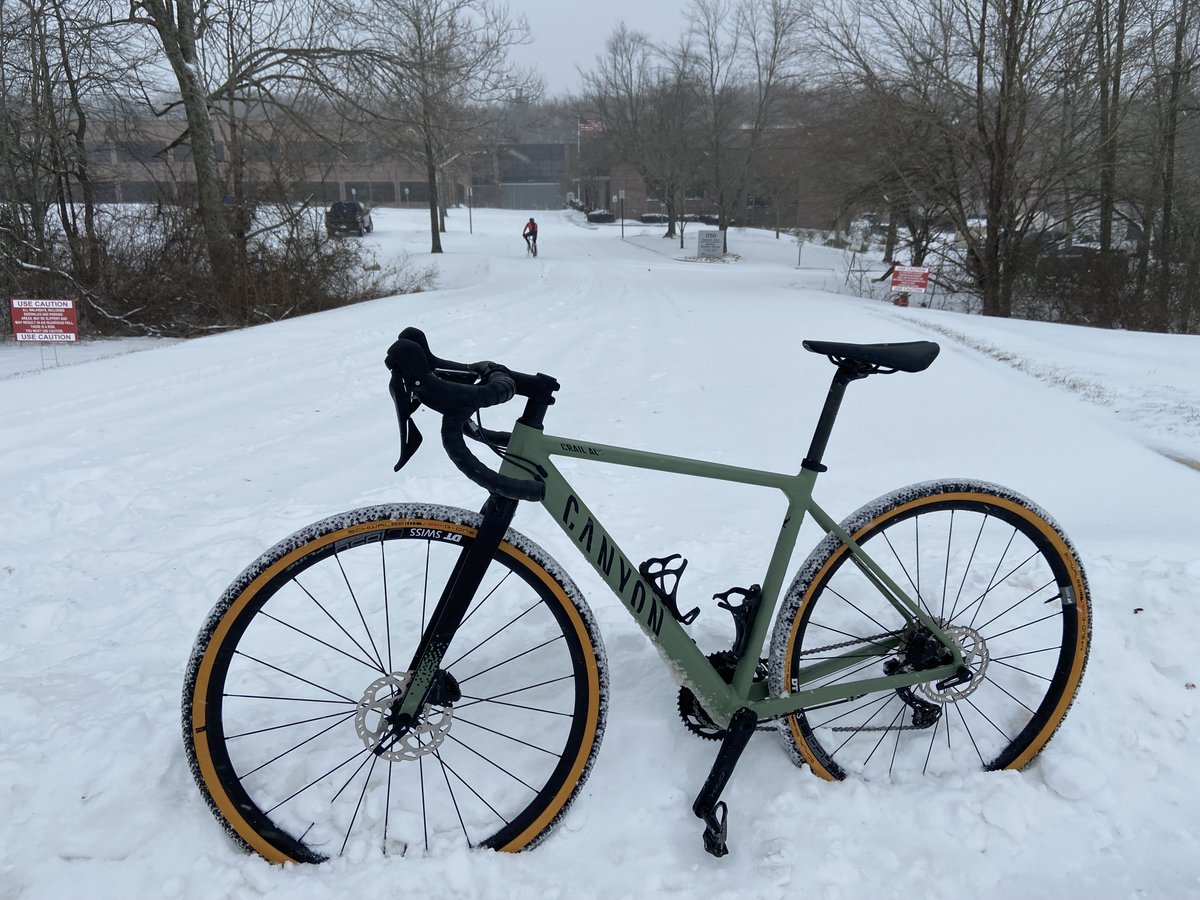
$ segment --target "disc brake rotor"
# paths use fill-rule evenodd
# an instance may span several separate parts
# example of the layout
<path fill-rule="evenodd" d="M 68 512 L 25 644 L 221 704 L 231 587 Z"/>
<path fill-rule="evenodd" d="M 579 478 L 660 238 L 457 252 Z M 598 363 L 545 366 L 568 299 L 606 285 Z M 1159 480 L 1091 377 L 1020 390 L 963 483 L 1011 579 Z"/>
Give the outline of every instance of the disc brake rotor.
<path fill-rule="evenodd" d="M 417 720 L 405 733 L 397 736 L 389 720 L 390 713 L 403 701 L 411 677 L 408 672 L 383 675 L 369 685 L 358 704 L 355 717 L 356 732 L 366 748 L 389 761 L 414 760 L 433 753 L 441 744 L 452 727 L 452 704 L 438 705 L 426 703 Z"/>
<path fill-rule="evenodd" d="M 963 665 L 971 671 L 971 676 L 968 681 L 939 690 L 936 682 L 925 682 L 915 688 L 928 699 L 941 705 L 959 701 L 971 695 L 983 681 L 990 660 L 990 656 L 984 639 L 975 629 L 964 626 L 950 626 L 943 629 L 947 635 L 959 644 L 962 652 Z"/>

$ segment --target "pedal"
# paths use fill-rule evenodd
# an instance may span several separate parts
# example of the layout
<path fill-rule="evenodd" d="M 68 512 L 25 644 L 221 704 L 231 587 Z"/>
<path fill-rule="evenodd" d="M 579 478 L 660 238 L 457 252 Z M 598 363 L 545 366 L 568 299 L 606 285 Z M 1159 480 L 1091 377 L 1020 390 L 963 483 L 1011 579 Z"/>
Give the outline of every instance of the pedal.
<path fill-rule="evenodd" d="M 639 572 L 650 584 L 657 597 L 668 609 L 676 620 L 685 625 L 692 624 L 701 612 L 699 606 L 686 614 L 680 612 L 676 595 L 679 583 L 688 561 L 678 553 L 664 558 L 650 558 L 639 565 Z M 679 565 L 671 566 L 675 560 L 680 560 Z M 667 582 L 673 578 L 668 589 Z"/>
<path fill-rule="evenodd" d="M 728 854 L 727 840 L 727 805 L 721 800 L 712 810 L 707 812 L 703 817 L 706 826 L 703 836 L 704 850 L 718 859 Z"/>

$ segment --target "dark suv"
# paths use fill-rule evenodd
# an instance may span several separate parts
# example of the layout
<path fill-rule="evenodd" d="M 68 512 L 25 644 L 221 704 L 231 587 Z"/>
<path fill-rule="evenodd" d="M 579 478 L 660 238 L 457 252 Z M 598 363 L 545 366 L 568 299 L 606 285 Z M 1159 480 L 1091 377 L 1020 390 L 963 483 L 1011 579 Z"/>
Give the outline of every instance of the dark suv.
<path fill-rule="evenodd" d="M 341 232 L 348 232 L 361 236 L 374 230 L 369 210 L 362 203 L 355 201 L 341 201 L 333 204 L 325 213 L 325 224 L 328 235 L 333 236 Z"/>

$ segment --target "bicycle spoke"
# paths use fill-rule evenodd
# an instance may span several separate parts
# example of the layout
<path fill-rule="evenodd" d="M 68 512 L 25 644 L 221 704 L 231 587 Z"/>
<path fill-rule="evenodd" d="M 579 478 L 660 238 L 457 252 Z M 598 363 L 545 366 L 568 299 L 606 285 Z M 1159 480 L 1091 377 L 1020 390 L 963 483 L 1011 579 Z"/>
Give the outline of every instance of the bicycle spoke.
<path fill-rule="evenodd" d="M 919 607 L 929 615 L 932 615 L 920 592 L 918 585 L 919 575 L 917 581 L 914 581 L 913 577 L 909 572 L 907 567 L 892 543 L 890 538 L 885 531 L 882 536 L 896 561 L 899 565 L 910 586 L 916 594 L 916 599 Z"/>
<path fill-rule="evenodd" d="M 330 775 L 347 765 L 359 756 L 370 752 L 364 748 L 363 747 L 321 775 L 311 780 L 306 784 L 268 809 L 264 810 L 268 815 L 303 793 L 307 791 Z"/>
<path fill-rule="evenodd" d="M 380 556 L 383 596 L 383 603 L 387 657 L 387 672 L 394 672 L 393 659 L 392 632 L 390 614 L 390 599 L 388 585 L 386 549 L 385 543 L 380 541 Z"/>
<path fill-rule="evenodd" d="M 482 608 L 484 604 L 498 592 L 512 574 L 511 570 L 505 570 L 499 582 L 474 603 L 473 608 L 469 610 L 464 618 L 463 625 L 477 612 Z"/>
<path fill-rule="evenodd" d="M 523 658 L 537 651 L 556 643 L 564 641 L 564 637 L 560 634 L 532 647 L 511 656 L 471 675 L 459 680 L 460 686 L 473 679 L 492 672 L 497 669 Z M 456 663 L 460 661 L 468 654 L 464 654 Z"/>
<path fill-rule="evenodd" d="M 550 750 L 536 745 L 529 742 L 486 726 L 467 718 L 456 715 L 456 721 L 465 724 L 481 729 L 494 735 L 516 743 L 528 748 L 553 756 L 558 757 L 559 755 L 556 751 Z"/>
<path fill-rule="evenodd" d="M 990 517 L 982 515 L 979 530 L 975 537 L 971 552 L 963 568 L 963 574 L 947 621 L 952 622 L 957 617 L 958 606 L 969 575 L 981 542 L 984 530 Z"/>
<path fill-rule="evenodd" d="M 363 783 L 363 787 L 359 794 L 351 820 L 346 830 L 340 850 L 340 852 L 344 852 L 352 830 L 362 806 L 363 800 L 377 761 L 378 757 L 372 756 L 371 761 L 371 766 Z"/>
<path fill-rule="evenodd" d="M 300 628 L 282 620 L 272 615 L 264 610 L 260 615 L 265 618 L 293 631 L 346 657 L 377 672 L 384 673 L 381 665 L 372 660 L 364 660 L 321 639 Z"/>
<path fill-rule="evenodd" d="M 1007 741 L 1011 743 L 1011 737 L 985 713 L 977 705 L 972 698 L 967 698 L 967 703 L 989 724 Z"/>
<path fill-rule="evenodd" d="M 970 727 L 966 720 L 961 704 L 956 704 L 955 709 L 957 712 L 965 730 L 978 758 L 981 765 L 986 765 L 987 762 L 979 748 L 978 744 Z"/>
<path fill-rule="evenodd" d="M 388 833 L 390 822 L 393 775 L 394 770 L 394 766 L 388 766 L 387 773 L 384 804 L 383 811 L 383 822 L 381 852 L 386 856 L 388 851 Z"/>
<path fill-rule="evenodd" d="M 863 761 L 863 766 L 865 767 L 886 738 L 890 732 L 886 730 L 880 733 L 880 737 L 871 751 Z M 893 728 L 903 714 L 904 710 L 903 705 L 886 728 Z M 863 733 L 860 729 L 845 740 L 834 752 L 834 756 L 852 739 L 859 734 Z"/>
<path fill-rule="evenodd" d="M 492 703 L 501 706 L 549 715 L 559 717 L 571 718 L 573 713 L 569 712 L 552 710 L 526 705 L 508 702 L 490 698 L 467 698 L 465 694 L 463 699 L 470 699 L 472 702 L 463 705 L 468 707 L 483 702 Z"/>
<path fill-rule="evenodd" d="M 1047 588 L 1056 585 L 1052 578 L 1049 582 L 1030 592 L 1005 609 L 1000 612 L 984 623 L 977 625 L 971 625 L 977 630 L 982 631 L 999 619 L 1008 613 L 1017 608 Z"/>
<path fill-rule="evenodd" d="M 347 714 L 339 712 L 294 721 L 238 733 L 224 735 L 229 740 L 262 734 L 333 718 L 343 717 Z"/>
<path fill-rule="evenodd" d="M 293 583 L 314 603 L 336 628 L 344 634 L 368 659 L 372 658 L 370 654 L 345 628 L 307 588 L 296 578 Z M 382 672 L 382 662 L 376 666 L 372 666 Z"/>
<path fill-rule="evenodd" d="M 386 671 L 383 667 L 383 663 L 373 636 L 364 616 L 360 603 L 342 564 L 340 553 L 335 553 L 334 558 L 364 629 L 368 641 L 371 645 L 374 654 L 371 658 L 377 661 L 379 671 Z"/>
<path fill-rule="evenodd" d="M 331 731 L 339 725 L 347 721 L 353 716 L 353 712 L 345 715 L 338 721 L 297 743 L 291 747 L 243 774 L 244 778 L 249 777 L 264 769 L 314 740 Z"/>
<path fill-rule="evenodd" d="M 299 697 L 293 697 L 278 695 L 270 695 L 235 693 L 224 693 L 223 698 L 266 700 L 286 702 L 295 702 L 343 705 L 355 702 L 344 698 L 334 700 L 321 698 Z"/>
<path fill-rule="evenodd" d="M 537 608 L 537 604 L 535 603 L 525 609 L 504 625 L 494 631 L 485 638 L 464 652 L 451 662 L 444 663 L 444 668 L 449 669 L 461 663 L 463 659 L 477 651 L 486 644 L 505 631 L 525 616 Z"/>
<path fill-rule="evenodd" d="M 885 705 L 893 698 L 889 695 L 885 694 L 878 697 L 872 697 L 860 706 L 845 711 L 816 725 L 809 725 L 815 729 L 828 727 L 833 723 L 877 703 L 881 706 Z"/>
<path fill-rule="evenodd" d="M 1051 680 L 1049 677 L 1033 672 L 1027 670 L 1002 660 L 993 660 L 993 662 L 998 662 L 1008 668 L 1021 673 L 1030 677 L 1042 680 L 1048 682 Z"/>
<path fill-rule="evenodd" d="M 925 758 L 922 768 L 922 774 L 927 774 L 929 762 L 932 755 L 934 745 L 942 719 L 940 718 L 934 723 L 928 749 Z"/>
<path fill-rule="evenodd" d="M 830 589 L 830 593 L 837 597 L 850 606 L 866 618 L 881 631 L 888 631 L 889 629 L 884 624 L 864 610 L 857 604 L 846 597 L 839 594 L 836 590 Z"/>
<path fill-rule="evenodd" d="M 308 679 L 260 659 L 238 649 L 235 655 L 245 658 L 274 671 L 330 694 L 344 701 L 352 704 L 358 702 L 332 689 L 324 687 Z"/>
<path fill-rule="evenodd" d="M 471 840 L 461 813 L 461 808 L 450 784 L 448 773 L 454 775 L 456 779 L 482 803 L 500 820 L 508 824 L 509 820 L 496 810 L 471 784 L 464 780 L 460 774 L 442 758 L 442 754 L 435 750 L 433 754 L 441 766 L 447 787 L 454 799 L 454 804 L 463 832 L 469 846 L 474 847 L 474 843 Z"/>
<path fill-rule="evenodd" d="M 532 792 L 536 794 L 538 789 L 496 762 L 457 737 L 453 734 L 449 734 L 448 739 L 462 746 L 471 753 L 488 764 L 500 771 Z"/>
<path fill-rule="evenodd" d="M 1055 611 L 1045 616 L 1012 628 L 1005 631 L 996 633 L 989 637 L 993 640 L 1042 623 L 1047 621 L 1061 618 L 1059 611 Z"/>
<path fill-rule="evenodd" d="M 949 574 L 951 554 L 951 549 L 953 541 L 954 516 L 955 512 L 952 508 L 950 511 L 950 522 L 947 534 L 945 557 L 943 573 L 941 602 L 939 612 L 939 617 L 944 617 L 945 613 L 946 597 L 946 593 L 949 582 Z"/>
<path fill-rule="evenodd" d="M 1004 694 L 1032 715 L 1036 712 L 1023 701 L 1010 692 L 1006 688 L 993 678 L 989 677 L 987 683 Z"/>
<path fill-rule="evenodd" d="M 512 689 L 489 697 L 470 697 L 471 703 L 464 704 L 460 703 L 455 705 L 456 711 L 476 703 L 487 702 L 503 697 L 558 683 L 567 680 L 573 679 L 574 675 L 564 675 L 558 677 L 546 680 L 533 684 L 522 687 Z M 463 695 L 465 700 L 468 695 Z M 460 681 L 460 686 L 464 682 Z"/>

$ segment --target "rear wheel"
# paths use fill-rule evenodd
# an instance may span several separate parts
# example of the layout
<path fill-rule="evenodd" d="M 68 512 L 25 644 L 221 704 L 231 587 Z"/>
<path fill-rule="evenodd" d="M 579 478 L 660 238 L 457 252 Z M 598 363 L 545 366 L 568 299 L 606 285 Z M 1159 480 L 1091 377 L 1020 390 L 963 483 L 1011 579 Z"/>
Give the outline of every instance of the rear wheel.
<path fill-rule="evenodd" d="M 970 678 L 957 685 L 920 684 L 912 688 L 871 694 L 803 711 L 783 720 L 782 735 L 795 760 L 827 779 L 886 777 L 902 772 L 945 773 L 974 769 L 1023 768 L 1040 752 L 1064 718 L 1082 678 L 1090 642 L 1090 605 L 1085 576 L 1072 546 L 1055 523 L 1028 500 L 997 486 L 965 480 L 918 484 L 873 501 L 841 525 L 898 586 L 921 605 L 961 647 Z M 781 607 L 772 642 L 770 686 L 782 694 L 935 665 L 922 650 L 922 629 L 904 631 L 906 623 L 852 561 L 848 547 L 831 534 L 813 552 L 799 572 Z M 811 682 L 804 668 L 836 656 L 853 658 L 857 648 L 861 661 Z M 883 656 L 869 652 L 874 642 L 899 637 L 900 645 Z"/>
<path fill-rule="evenodd" d="M 603 648 L 593 619 L 575 586 L 539 547 L 513 531 L 508 532 L 443 660 L 433 696 L 413 729 L 399 742 L 390 739 L 386 716 L 405 692 L 410 659 L 456 558 L 474 541 L 481 516 L 467 511 L 421 504 L 361 509 L 317 523 L 278 544 L 248 568 L 223 595 L 199 636 L 187 672 L 183 709 L 184 738 L 193 774 L 214 813 L 241 844 L 273 861 L 317 862 L 347 853 L 424 854 L 463 845 L 515 851 L 533 846 L 547 834 L 575 798 L 588 773 L 603 733 L 607 676 Z"/>

